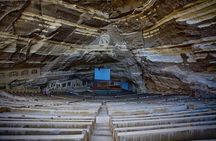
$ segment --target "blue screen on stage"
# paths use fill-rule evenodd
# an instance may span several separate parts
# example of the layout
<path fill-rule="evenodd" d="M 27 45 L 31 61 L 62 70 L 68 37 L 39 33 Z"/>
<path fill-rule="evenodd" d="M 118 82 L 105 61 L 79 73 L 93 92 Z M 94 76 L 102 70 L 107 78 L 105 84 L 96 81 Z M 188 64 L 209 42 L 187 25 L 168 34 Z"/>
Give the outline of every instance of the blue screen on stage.
<path fill-rule="evenodd" d="M 94 76 L 95 80 L 110 80 L 110 69 L 104 68 L 95 68 L 94 71 Z"/>

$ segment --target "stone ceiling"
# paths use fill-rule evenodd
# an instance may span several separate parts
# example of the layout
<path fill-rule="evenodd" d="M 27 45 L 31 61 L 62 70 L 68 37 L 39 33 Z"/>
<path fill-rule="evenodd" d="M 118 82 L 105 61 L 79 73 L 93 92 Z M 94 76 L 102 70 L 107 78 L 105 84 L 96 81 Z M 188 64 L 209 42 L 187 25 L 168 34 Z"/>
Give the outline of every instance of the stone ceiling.
<path fill-rule="evenodd" d="M 81 72 L 84 77 L 89 77 L 93 66 L 105 66 L 110 67 L 113 71 L 113 77 L 119 78 L 124 77 L 135 83 L 141 92 L 185 93 L 195 89 L 202 92 L 216 93 L 216 87 L 216 6 L 216 0 L 1 0 L 0 5 L 0 69 L 4 70 L 31 67 L 41 67 L 42 71 L 66 71 L 70 70 L 77 74 Z"/>

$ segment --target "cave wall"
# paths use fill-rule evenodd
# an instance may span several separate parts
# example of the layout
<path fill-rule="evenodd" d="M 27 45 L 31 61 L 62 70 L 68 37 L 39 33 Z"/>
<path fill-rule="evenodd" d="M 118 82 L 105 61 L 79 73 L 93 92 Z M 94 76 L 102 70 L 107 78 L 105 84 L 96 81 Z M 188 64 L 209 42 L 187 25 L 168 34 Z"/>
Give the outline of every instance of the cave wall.
<path fill-rule="evenodd" d="M 70 71 L 84 78 L 92 79 L 92 68 L 99 66 L 105 66 L 110 67 L 113 71 L 113 78 L 124 78 L 129 80 L 135 84 L 139 92 L 162 93 L 179 93 L 188 94 L 192 91 L 199 93 L 216 93 L 216 2 L 213 0 L 124 0 L 93 1 L 87 0 L 43 0 L 39 1 L 29 0 L 24 0 L 20 1 L 0 1 L 0 71 L 34 67 L 41 68 L 43 75 L 47 72 Z M 104 34 L 109 34 L 109 40 L 107 46 L 100 45 L 100 40 Z"/>
<path fill-rule="evenodd" d="M 179 5 L 175 8 L 171 7 L 169 12 L 165 16 L 161 18 L 152 26 L 143 30 L 143 35 L 145 40 L 145 44 L 144 48 L 135 51 L 144 63 L 143 67 L 147 68 L 144 76 L 146 80 L 147 87 L 152 91 L 167 92 L 172 92 L 189 93 L 194 90 L 198 93 L 215 93 L 216 83 L 215 74 L 216 70 L 216 66 L 215 62 L 216 58 L 215 49 L 216 49 L 215 42 L 216 38 L 215 21 L 215 14 L 216 6 L 214 1 L 189 1 Z M 157 8 L 157 3 L 154 4 Z M 159 16 L 154 17 L 159 19 Z M 157 10 L 155 11 L 159 11 L 163 8 Z"/>

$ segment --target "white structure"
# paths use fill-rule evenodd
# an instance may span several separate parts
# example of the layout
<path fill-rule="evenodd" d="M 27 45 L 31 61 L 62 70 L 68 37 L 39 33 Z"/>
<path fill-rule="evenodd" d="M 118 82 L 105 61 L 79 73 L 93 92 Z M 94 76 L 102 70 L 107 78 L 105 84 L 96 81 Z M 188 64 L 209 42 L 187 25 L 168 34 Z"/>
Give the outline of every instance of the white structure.
<path fill-rule="evenodd" d="M 83 82 L 79 79 L 73 79 L 71 80 L 61 80 L 51 81 L 48 86 L 48 88 L 55 91 L 55 90 L 59 91 L 57 90 L 63 90 L 74 89 L 78 89 L 83 87 Z"/>
<path fill-rule="evenodd" d="M 105 33 L 100 36 L 99 45 L 105 47 L 107 47 L 109 45 L 110 41 L 110 35 L 106 33 Z"/>

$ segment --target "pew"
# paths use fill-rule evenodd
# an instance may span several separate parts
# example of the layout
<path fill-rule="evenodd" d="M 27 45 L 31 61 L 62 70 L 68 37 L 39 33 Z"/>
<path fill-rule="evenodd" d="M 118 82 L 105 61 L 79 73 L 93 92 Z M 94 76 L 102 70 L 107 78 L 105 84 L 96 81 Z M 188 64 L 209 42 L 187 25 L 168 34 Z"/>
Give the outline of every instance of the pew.
<path fill-rule="evenodd" d="M 160 105 L 163 109 L 169 108 L 163 111 L 154 110 L 154 108 L 158 109 L 158 106 L 152 106 L 153 108 L 148 111 L 148 107 L 142 110 L 143 105 L 145 106 L 146 104 L 139 104 L 135 105 L 134 103 L 128 103 L 128 105 L 124 104 L 118 106 L 110 104 L 108 109 L 111 109 L 111 112 L 109 112 L 110 118 L 109 123 L 114 141 L 156 141 L 154 140 L 161 141 L 198 140 L 203 139 L 212 139 L 216 138 L 216 134 L 213 133 L 216 131 L 216 105 L 211 103 L 212 104 L 193 105 L 197 108 L 189 109 L 185 106 L 185 108 L 181 108 L 188 103 L 176 105 L 171 105 L 176 107 L 176 111 L 175 108 L 169 109 L 170 105 Z M 125 110 L 129 107 L 129 110 Z"/>
<path fill-rule="evenodd" d="M 201 122 L 196 122 L 184 123 L 172 124 L 160 125 L 154 126 L 156 125 L 150 126 L 142 126 L 128 127 L 114 128 L 112 132 L 113 138 L 117 138 L 117 134 L 120 132 L 125 132 L 140 131 L 152 130 L 159 129 L 177 128 L 182 127 L 200 126 L 201 125 L 216 125 L 216 121 L 205 121 Z"/>
<path fill-rule="evenodd" d="M 19 96 L 15 96 L 7 95 L 1 97 L 1 106 L 9 108 L 9 112 L 0 113 L 0 140 L 13 140 L 11 141 L 24 140 L 32 141 L 35 140 L 62 140 L 87 141 L 91 138 L 96 122 L 96 116 L 98 113 L 101 103 L 81 102 L 70 103 L 71 100 L 67 101 L 63 98 L 53 96 L 49 97 L 42 95 L 23 94 L 19 94 Z M 20 96 L 26 96 L 24 98 Z"/>
<path fill-rule="evenodd" d="M 3 141 L 36 141 L 40 140 L 47 141 L 51 141 L 55 140 L 62 141 L 88 141 L 87 138 L 86 134 L 81 134 L 77 135 L 18 135 L 8 136 L 6 135 L 0 136 L 0 140 Z"/>
<path fill-rule="evenodd" d="M 147 120 L 149 119 L 145 120 L 146 119 L 140 120 L 124 121 L 115 121 L 111 124 L 116 125 L 116 127 L 137 126 L 145 126 L 154 125 L 171 124 L 177 123 L 192 122 L 196 122 L 210 120 L 216 120 L 216 115 L 205 115 L 203 116 L 189 117 L 183 118 L 185 117 L 176 118 L 160 119 L 155 119 L 151 120 L 153 119 Z"/>
<path fill-rule="evenodd" d="M 116 141 L 177 141 L 181 140 L 200 139 L 207 139 L 216 138 L 216 133 L 215 135 L 216 129 L 216 125 L 210 125 L 206 126 L 200 126 L 184 127 L 176 128 L 160 129 L 143 131 L 125 132 L 123 132 L 117 133 L 117 137 Z"/>

